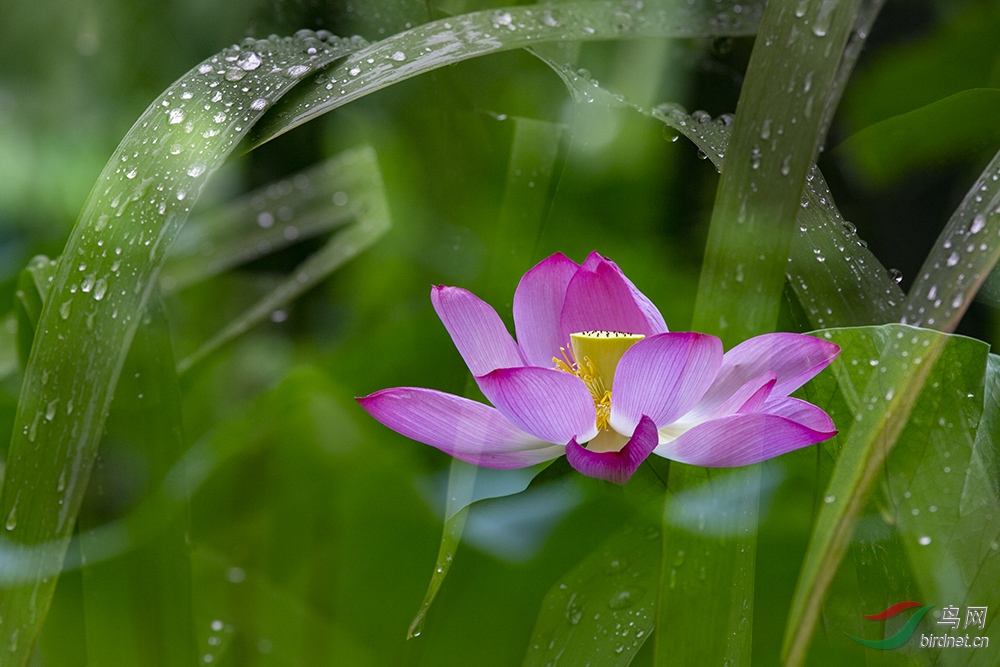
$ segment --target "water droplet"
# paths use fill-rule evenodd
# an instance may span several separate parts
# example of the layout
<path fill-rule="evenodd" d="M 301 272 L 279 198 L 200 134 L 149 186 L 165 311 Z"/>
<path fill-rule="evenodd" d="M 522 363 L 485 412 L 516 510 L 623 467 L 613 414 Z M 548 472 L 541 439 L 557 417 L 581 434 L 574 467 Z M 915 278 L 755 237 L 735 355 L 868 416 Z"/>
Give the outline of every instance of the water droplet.
<path fill-rule="evenodd" d="M 824 498 L 824 502 L 827 504 L 831 504 L 836 501 L 836 496 L 832 494 L 828 495 Z"/>
<path fill-rule="evenodd" d="M 760 135 L 762 140 L 766 140 L 770 138 L 771 134 L 772 121 L 773 120 L 769 119 L 764 120 L 761 128 Z"/>
<path fill-rule="evenodd" d="M 206 171 L 206 166 L 203 164 L 197 163 L 190 166 L 187 171 L 187 174 L 191 177 L 195 178 L 201 175 Z"/>
<path fill-rule="evenodd" d="M 612 595 L 608 602 L 609 608 L 616 610 L 630 608 L 636 601 L 638 597 L 637 591 L 623 590 Z"/>
<path fill-rule="evenodd" d="M 71 301 L 67 300 L 61 304 L 59 311 L 60 315 L 63 320 L 67 320 L 71 313 Z"/>
<path fill-rule="evenodd" d="M 45 417 L 46 421 L 51 421 L 55 418 L 57 410 L 59 399 L 54 399 L 48 403 L 46 408 Z"/>
<path fill-rule="evenodd" d="M 256 52 L 245 52 L 238 55 L 236 62 L 237 66 L 246 71 L 251 71 L 256 69 L 261 65 L 262 61 L 261 57 Z"/>
<path fill-rule="evenodd" d="M 289 76 L 294 77 L 300 77 L 304 75 L 310 71 L 310 67 L 305 65 L 295 65 L 288 68 L 287 72 Z"/>
<path fill-rule="evenodd" d="M 361 72 L 361 71 L 360 67 L 354 66 L 356 67 L 352 67 L 349 71 L 350 76 L 358 76 Z"/>
<path fill-rule="evenodd" d="M 242 583 L 246 578 L 246 572 L 242 568 L 233 566 L 229 568 L 226 573 L 226 579 L 232 583 Z"/>
<path fill-rule="evenodd" d="M 262 98 L 257 98 L 250 103 L 250 108 L 254 110 L 261 110 L 265 109 L 268 103 L 266 99 Z"/>
<path fill-rule="evenodd" d="M 918 539 L 918 543 L 923 546 L 929 545 L 932 541 L 932 538 L 928 536 L 923 536 Z"/>
<path fill-rule="evenodd" d="M 186 116 L 185 112 L 181 109 L 170 109 L 168 113 L 168 119 L 169 124 L 178 124 L 184 121 Z"/>
<path fill-rule="evenodd" d="M 227 120 L 227 115 L 223 112 L 217 112 L 213 117 L 214 122 L 218 123 L 222 123 Z"/>
<path fill-rule="evenodd" d="M 933 301 L 937 296 L 937 289 L 936 285 L 932 285 L 927 294 L 927 299 Z"/>
<path fill-rule="evenodd" d="M 985 226 L 986 222 L 986 217 L 982 214 L 978 214 L 974 217 L 970 232 L 971 234 L 975 234 L 982 230 Z"/>
<path fill-rule="evenodd" d="M 94 287 L 93 296 L 95 300 L 99 301 L 103 299 L 107 291 L 107 281 L 103 278 L 96 280 Z"/>
<path fill-rule="evenodd" d="M 11 509 L 6 520 L 5 526 L 7 531 L 12 531 L 17 527 L 17 522 L 16 503 Z"/>
<path fill-rule="evenodd" d="M 238 67 L 234 67 L 227 70 L 225 76 L 226 80 L 231 81 L 239 81 L 243 79 L 246 75 L 246 71 Z"/>
<path fill-rule="evenodd" d="M 95 274 L 87 274 L 84 278 L 81 284 L 81 291 L 85 293 L 91 292 L 93 288 L 96 281 L 96 277 Z"/>
<path fill-rule="evenodd" d="M 401 51 L 396 51 L 390 55 L 390 59 L 397 62 L 403 62 L 406 58 L 405 54 Z"/>

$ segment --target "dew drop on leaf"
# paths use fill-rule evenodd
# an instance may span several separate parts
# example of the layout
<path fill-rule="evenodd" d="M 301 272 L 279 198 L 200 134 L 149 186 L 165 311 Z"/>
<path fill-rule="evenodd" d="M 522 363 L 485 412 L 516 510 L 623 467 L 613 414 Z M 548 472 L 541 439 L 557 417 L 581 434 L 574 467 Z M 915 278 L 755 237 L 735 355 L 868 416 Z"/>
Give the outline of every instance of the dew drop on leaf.
<path fill-rule="evenodd" d="M 258 54 L 254 52 L 244 52 L 236 60 L 237 65 L 243 70 L 250 71 L 257 69 L 261 65 L 262 60 Z"/>

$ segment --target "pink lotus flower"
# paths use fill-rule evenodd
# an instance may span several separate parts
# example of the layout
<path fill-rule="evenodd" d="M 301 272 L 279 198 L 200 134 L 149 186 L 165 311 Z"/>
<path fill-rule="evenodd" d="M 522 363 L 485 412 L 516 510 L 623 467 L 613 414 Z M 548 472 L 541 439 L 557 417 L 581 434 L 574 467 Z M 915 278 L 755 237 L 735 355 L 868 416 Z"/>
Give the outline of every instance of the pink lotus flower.
<path fill-rule="evenodd" d="M 523 468 L 565 455 L 572 466 L 583 474 L 623 484 L 651 453 L 681 462 L 710 467 L 738 466 L 759 462 L 835 436 L 834 422 L 818 406 L 787 396 L 826 367 L 840 351 L 838 345 L 802 334 L 774 333 L 749 339 L 724 354 L 720 339 L 706 334 L 669 332 L 658 310 L 613 263 L 594 252 L 580 266 L 560 253 L 543 260 L 523 276 L 513 298 L 516 343 L 493 308 L 463 288 L 438 286 L 431 289 L 431 302 L 484 394 L 493 406 L 431 389 L 405 387 L 386 389 L 358 399 L 363 408 L 389 428 L 475 465 L 499 469 Z"/>

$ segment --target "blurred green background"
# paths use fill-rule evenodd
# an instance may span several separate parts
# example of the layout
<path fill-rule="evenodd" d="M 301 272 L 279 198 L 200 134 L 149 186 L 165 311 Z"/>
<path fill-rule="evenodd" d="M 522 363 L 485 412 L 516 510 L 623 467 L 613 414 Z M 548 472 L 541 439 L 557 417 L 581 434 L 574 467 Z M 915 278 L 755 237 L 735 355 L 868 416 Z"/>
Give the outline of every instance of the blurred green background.
<path fill-rule="evenodd" d="M 542 598 L 555 582 L 637 511 L 627 495 L 578 478 L 554 496 L 539 492 L 474 510 L 469 533 L 420 638 L 404 639 L 433 569 L 440 531 L 448 457 L 378 426 L 352 399 L 387 386 L 422 386 L 463 394 L 468 372 L 429 305 L 432 284 L 460 285 L 486 298 L 509 324 L 511 300 L 519 276 L 536 261 L 560 250 L 579 262 L 593 249 L 613 259 L 663 313 L 671 330 L 688 328 L 717 177 L 711 164 L 655 121 L 634 113 L 575 104 L 551 69 L 519 50 L 448 67 L 368 96 L 232 161 L 205 191 L 196 213 L 353 147 L 372 145 L 382 169 L 394 226 L 376 245 L 289 307 L 181 377 L 184 443 L 221 454 L 193 479 L 189 512 L 194 629 L 201 661 L 235 665 L 518 665 L 526 650 Z M 198 62 L 247 35 L 290 34 L 302 26 L 375 40 L 445 15 L 503 5 L 473 0 L 82 1 L 13 0 L 0 12 L 0 303 L 13 303 L 17 274 L 36 253 L 56 258 L 99 172 L 128 128 L 156 95 Z M 995 44 L 1000 12 L 992 1 L 888 1 L 843 104 L 821 164 L 842 210 L 884 264 L 901 270 L 906 288 L 948 215 L 997 146 L 993 97 L 952 98 L 965 90 L 1000 88 L 1000 61 Z M 668 101 L 717 115 L 734 111 L 752 40 L 727 38 L 590 44 L 565 52 L 605 87 L 645 107 Z M 765 665 L 775 662 L 789 600 L 811 527 L 818 482 L 816 451 L 804 451 L 767 464 L 776 484 L 761 533 L 759 561 L 772 564 L 758 582 L 755 651 Z M 315 237 L 168 298 L 167 315 L 176 357 L 189 353 L 322 244 Z M 114 627 L 100 622 L 106 602 L 76 569 L 62 577 L 33 665 L 84 665 L 93 646 L 115 641 Z M 162 482 L 141 455 L 104 450 L 92 480 L 91 526 L 126 516 Z M 896 154 L 862 129 L 946 99 L 953 105 L 894 131 L 905 133 Z M 4 380 L 0 394 L 0 448 L 6 449 L 19 387 L 17 374 Z M 960 329 L 990 342 L 993 308 L 976 305 Z M 811 656 L 815 664 L 841 664 L 864 654 L 840 645 Z M 539 158 L 515 141 L 520 131 L 551 150 Z M 784 319 L 789 329 L 804 325 L 791 299 Z M 141 615 L 147 590 L 125 591 Z M 532 173 L 519 173 L 520 160 L 537 165 Z"/>

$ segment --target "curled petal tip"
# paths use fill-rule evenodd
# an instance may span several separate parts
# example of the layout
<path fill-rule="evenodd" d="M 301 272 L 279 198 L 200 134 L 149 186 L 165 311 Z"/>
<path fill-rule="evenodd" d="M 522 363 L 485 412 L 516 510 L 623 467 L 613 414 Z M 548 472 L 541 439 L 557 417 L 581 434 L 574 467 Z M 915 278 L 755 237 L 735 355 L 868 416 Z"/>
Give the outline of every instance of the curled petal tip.
<path fill-rule="evenodd" d="M 657 445 L 658 435 L 655 424 L 649 417 L 643 416 L 629 441 L 617 452 L 596 452 L 586 449 L 573 439 L 566 446 L 566 454 L 567 460 L 573 468 L 585 475 L 623 485 L 636 471 Z"/>

